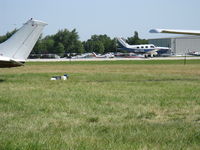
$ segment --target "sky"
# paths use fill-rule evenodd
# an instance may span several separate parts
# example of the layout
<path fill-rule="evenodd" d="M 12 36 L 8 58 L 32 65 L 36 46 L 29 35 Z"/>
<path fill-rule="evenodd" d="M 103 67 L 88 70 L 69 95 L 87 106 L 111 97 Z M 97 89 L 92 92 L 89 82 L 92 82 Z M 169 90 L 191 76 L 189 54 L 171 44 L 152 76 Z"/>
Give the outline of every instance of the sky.
<path fill-rule="evenodd" d="M 80 41 L 85 41 L 95 34 L 106 34 L 112 38 L 117 37 L 122 37 L 126 38 L 134 35 L 134 31 L 138 31 L 140 38 L 148 39 L 150 38 L 169 37 L 173 35 L 167 34 L 152 34 L 148 31 L 153 28 L 187 29 L 194 30 L 200 30 L 200 21 L 199 17 L 200 11 L 200 0 L 0 0 L 0 35 L 4 35 L 6 32 L 11 31 L 15 28 L 21 27 L 28 19 L 32 18 L 43 21 L 48 23 L 43 32 L 43 36 L 55 34 L 58 30 L 65 29 L 71 30 L 76 29 L 80 37 Z"/>

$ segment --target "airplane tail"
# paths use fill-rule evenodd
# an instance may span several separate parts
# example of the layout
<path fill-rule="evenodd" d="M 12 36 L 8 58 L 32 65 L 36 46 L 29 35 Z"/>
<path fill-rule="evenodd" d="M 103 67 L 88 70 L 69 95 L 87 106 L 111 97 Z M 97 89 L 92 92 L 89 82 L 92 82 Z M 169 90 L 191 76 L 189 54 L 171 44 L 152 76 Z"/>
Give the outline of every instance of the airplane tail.
<path fill-rule="evenodd" d="M 96 57 L 97 57 L 97 56 L 95 52 L 92 52 L 93 56 Z"/>
<path fill-rule="evenodd" d="M 125 48 L 123 47 L 127 48 L 129 45 L 129 44 L 125 42 L 122 38 L 117 38 L 118 41 L 120 45 L 120 47 Z"/>
<path fill-rule="evenodd" d="M 47 24 L 41 21 L 30 19 L 13 35 L 6 41 L 0 44 L 0 56 L 10 57 L 11 58 L 19 60 L 26 60 L 34 46 L 38 39 L 45 25 L 47 25 Z"/>

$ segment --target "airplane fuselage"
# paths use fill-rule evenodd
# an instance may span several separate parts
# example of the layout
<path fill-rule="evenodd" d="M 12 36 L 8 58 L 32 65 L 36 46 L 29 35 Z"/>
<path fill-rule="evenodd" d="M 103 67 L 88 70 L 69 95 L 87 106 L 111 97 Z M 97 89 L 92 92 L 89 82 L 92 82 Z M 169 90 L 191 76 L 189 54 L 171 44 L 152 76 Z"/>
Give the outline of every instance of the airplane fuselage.
<path fill-rule="evenodd" d="M 138 54 L 150 54 L 155 53 L 160 50 L 169 50 L 169 48 L 167 47 L 156 47 L 152 44 L 147 44 L 143 45 L 129 45 L 125 47 L 119 48 L 117 49 L 120 50 L 124 50 L 128 52 L 132 52 Z"/>
<path fill-rule="evenodd" d="M 117 48 L 120 50 L 125 50 L 129 52 L 138 53 L 142 54 L 150 52 L 156 50 L 154 45 L 135 45 L 133 46 L 129 45 L 129 46 L 121 48 Z"/>
<path fill-rule="evenodd" d="M 160 50 L 169 50 L 169 48 L 167 47 L 156 47 L 152 44 L 135 45 L 130 45 L 127 43 L 121 38 L 117 38 L 117 39 L 119 43 L 120 48 L 117 49 L 120 50 L 124 50 L 128 52 L 132 52 L 136 54 L 144 54 L 146 58 L 147 57 L 149 56 L 147 55 L 151 55 L 151 58 L 154 54 L 155 55 L 159 54 L 157 52 Z"/>

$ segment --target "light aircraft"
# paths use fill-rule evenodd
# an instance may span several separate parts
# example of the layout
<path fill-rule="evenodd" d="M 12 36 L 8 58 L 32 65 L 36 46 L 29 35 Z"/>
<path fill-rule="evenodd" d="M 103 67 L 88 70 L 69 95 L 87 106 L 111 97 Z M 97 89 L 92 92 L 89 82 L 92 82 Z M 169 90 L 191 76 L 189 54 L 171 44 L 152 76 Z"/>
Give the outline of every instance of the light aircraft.
<path fill-rule="evenodd" d="M 187 53 L 189 54 L 187 55 L 200 56 L 200 52 L 198 51 L 192 51 Z"/>
<path fill-rule="evenodd" d="M 109 53 L 102 55 L 98 54 L 98 56 L 94 51 L 93 54 L 96 59 L 97 58 L 114 58 L 115 57 L 113 53 Z"/>
<path fill-rule="evenodd" d="M 6 68 L 22 66 L 32 50 L 40 35 L 45 25 L 48 25 L 42 21 L 34 20 L 32 18 L 26 22 L 18 31 L 7 40 L 4 42 L 0 44 L 0 68 Z"/>
<path fill-rule="evenodd" d="M 137 54 L 144 54 L 145 57 L 151 56 L 152 57 L 158 54 L 158 51 L 166 51 L 171 49 L 167 47 L 157 47 L 152 44 L 135 45 L 130 45 L 127 43 L 121 38 L 117 38 L 117 39 L 119 43 L 121 48 L 117 48 L 120 50 L 123 50 Z"/>
<path fill-rule="evenodd" d="M 94 56 L 94 54 L 92 53 L 85 53 L 83 54 L 71 57 L 72 59 L 76 59 L 87 58 L 93 58 Z"/>
<path fill-rule="evenodd" d="M 148 32 L 153 33 L 167 33 L 176 34 L 180 34 L 195 35 L 200 35 L 200 30 L 183 30 L 169 29 L 152 29 Z"/>

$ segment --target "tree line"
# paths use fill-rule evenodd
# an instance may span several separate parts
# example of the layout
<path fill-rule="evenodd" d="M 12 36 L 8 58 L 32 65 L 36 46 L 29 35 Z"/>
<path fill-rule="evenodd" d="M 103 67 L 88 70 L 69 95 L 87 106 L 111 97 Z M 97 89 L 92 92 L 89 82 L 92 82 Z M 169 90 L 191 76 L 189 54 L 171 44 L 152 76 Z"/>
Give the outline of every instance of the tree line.
<path fill-rule="evenodd" d="M 117 50 L 117 41 L 115 38 L 111 38 L 107 35 L 106 34 L 102 35 L 92 35 L 91 38 L 86 41 L 80 41 L 79 38 L 78 32 L 74 28 L 71 32 L 67 29 L 62 29 L 64 30 L 59 30 L 56 34 L 50 35 L 48 35 L 43 38 L 42 35 L 40 37 L 33 49 L 32 54 L 56 54 L 60 56 L 64 56 L 66 54 L 70 54 L 74 53 L 78 54 L 90 52 L 95 52 L 101 54 L 103 54 L 109 52 L 116 52 Z M 132 45 L 141 44 L 146 44 L 149 42 L 148 41 L 144 39 L 140 39 L 137 31 L 135 31 L 133 36 L 127 38 L 126 42 Z M 14 31 L 8 32 L 2 36 L 0 36 L 0 43 L 4 42 L 6 40 L 18 30 L 16 29 L 12 30 Z"/>

